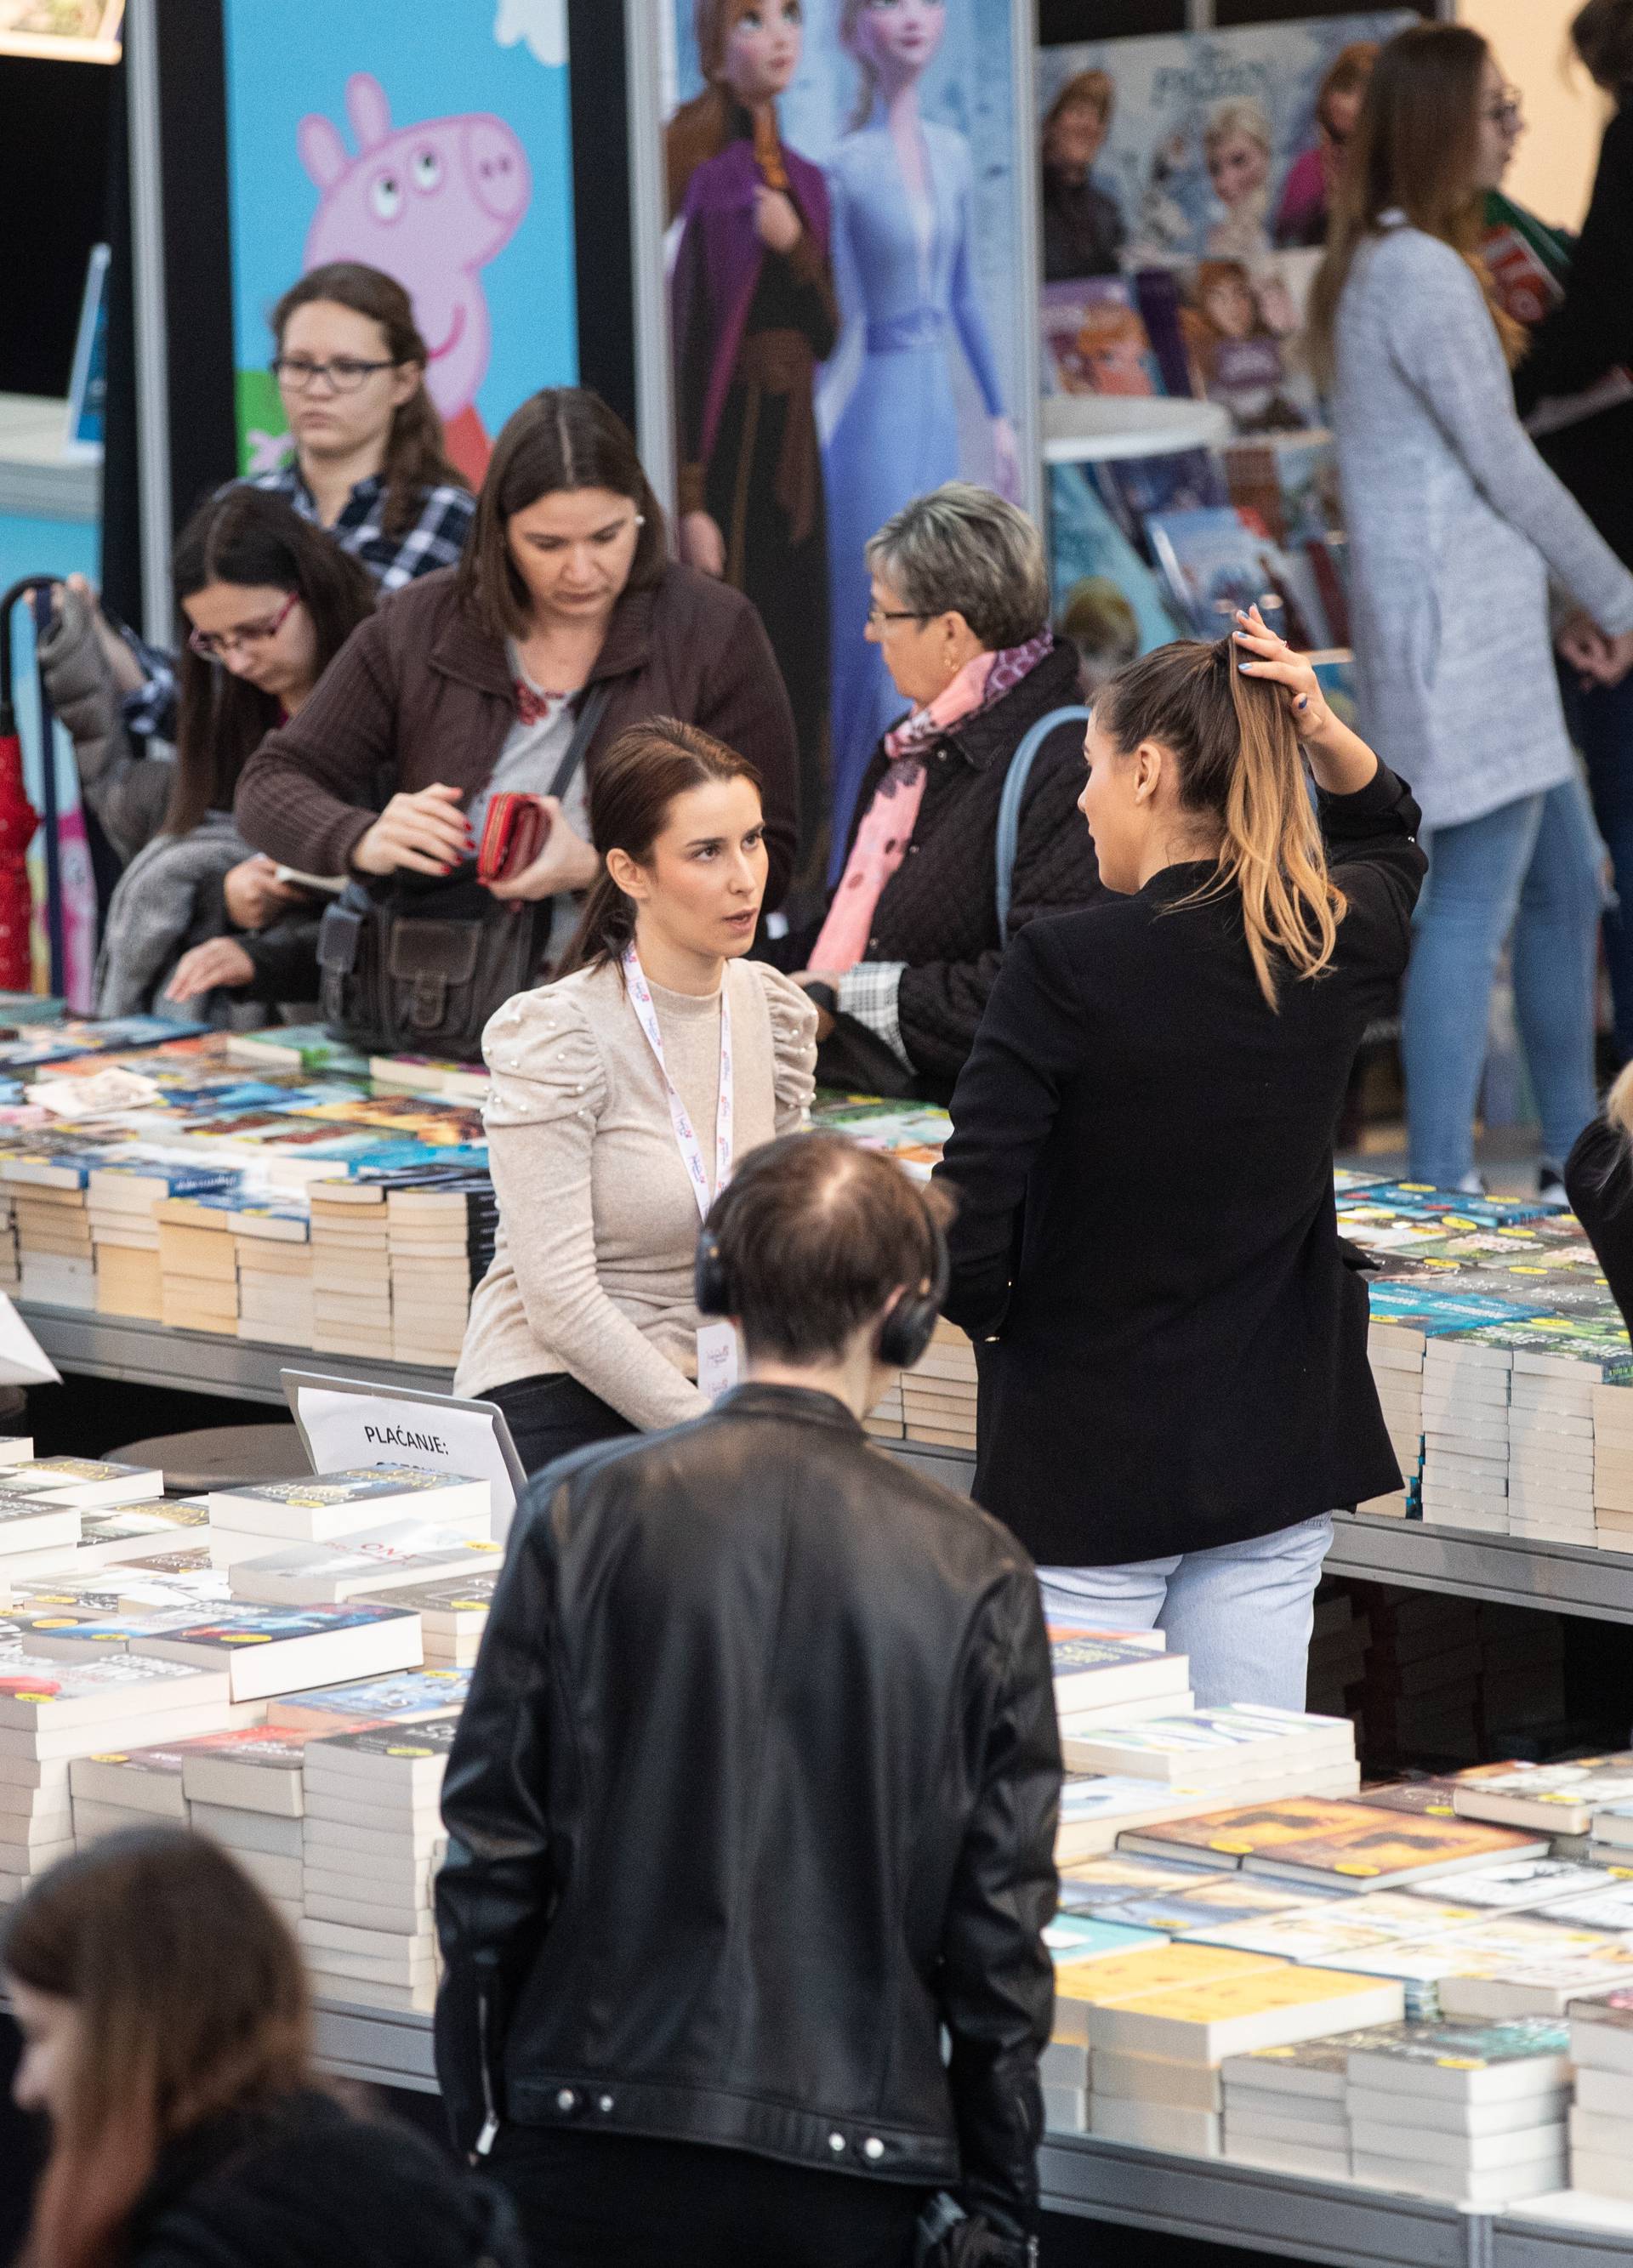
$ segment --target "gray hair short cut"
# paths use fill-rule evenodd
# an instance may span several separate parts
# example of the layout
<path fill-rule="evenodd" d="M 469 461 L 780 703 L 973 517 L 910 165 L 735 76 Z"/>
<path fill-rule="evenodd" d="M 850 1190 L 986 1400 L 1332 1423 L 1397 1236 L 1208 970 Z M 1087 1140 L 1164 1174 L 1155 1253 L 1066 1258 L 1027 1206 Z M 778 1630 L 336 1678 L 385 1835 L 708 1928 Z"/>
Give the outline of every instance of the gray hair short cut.
<path fill-rule="evenodd" d="M 867 563 L 898 596 L 904 608 L 927 618 L 957 611 L 987 651 L 1001 651 L 1026 643 L 1045 630 L 1049 621 L 1049 583 L 1042 541 L 1035 525 L 1022 511 L 989 489 L 954 481 L 913 500 L 890 519 L 866 547 Z"/>

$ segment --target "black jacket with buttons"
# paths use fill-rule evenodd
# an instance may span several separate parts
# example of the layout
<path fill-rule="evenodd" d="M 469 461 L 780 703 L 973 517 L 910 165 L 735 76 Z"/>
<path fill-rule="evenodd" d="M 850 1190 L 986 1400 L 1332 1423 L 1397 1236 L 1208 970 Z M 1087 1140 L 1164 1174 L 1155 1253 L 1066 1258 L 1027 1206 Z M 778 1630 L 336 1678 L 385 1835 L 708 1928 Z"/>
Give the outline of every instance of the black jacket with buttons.
<path fill-rule="evenodd" d="M 1054 1907 L 1053 1845 L 1061 1771 L 1035 1571 L 1009 1533 L 966 1500 L 889 1461 L 835 1399 L 800 1388 L 750 1383 L 683 1429 L 585 1450 L 541 1474 L 523 1498 L 448 1767 L 442 1805 L 451 1844 L 436 1893 L 447 1976 L 437 2014 L 438 2070 L 458 2142 L 470 2147 L 487 2117 L 732 2146 L 795 2165 L 957 2191 L 1005 2238 L 1023 2237 L 1036 2215 L 1037 2061 L 1051 2029 L 1053 1980 L 1040 1933 Z"/>
<path fill-rule="evenodd" d="M 929 749 L 925 791 L 907 854 L 881 894 L 866 954 L 868 961 L 905 962 L 898 996 L 901 1037 L 925 1099 L 945 1102 L 969 1053 L 1007 942 L 1038 914 L 1074 910 L 1104 896 L 1087 825 L 1075 806 L 1084 780 L 1083 723 L 1065 724 L 1049 735 L 1037 755 L 1022 803 L 1007 934 L 1001 939 L 997 923 L 995 844 L 1000 805 L 1011 759 L 1031 725 L 1054 710 L 1080 703 L 1075 649 L 1064 640 L 993 706 L 947 731 Z M 882 742 L 861 783 L 851 842 L 890 761 Z M 803 968 L 816 932 L 781 966 Z"/>

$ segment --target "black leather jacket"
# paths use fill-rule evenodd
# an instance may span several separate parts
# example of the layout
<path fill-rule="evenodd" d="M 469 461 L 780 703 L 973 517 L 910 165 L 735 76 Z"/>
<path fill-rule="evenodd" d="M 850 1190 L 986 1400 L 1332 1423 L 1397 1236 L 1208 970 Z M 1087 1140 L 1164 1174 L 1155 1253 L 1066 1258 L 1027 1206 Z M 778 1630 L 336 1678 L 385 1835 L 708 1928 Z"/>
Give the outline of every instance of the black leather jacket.
<path fill-rule="evenodd" d="M 438 2012 L 438 2067 L 458 2141 L 470 2148 L 485 2116 L 706 2143 L 956 2193 L 1004 2237 L 1024 2236 L 1036 2216 L 1037 2059 L 1052 2026 L 1052 1964 L 1039 1936 L 1057 1895 L 1053 1849 L 1061 1773 L 1046 1641 L 1032 1565 L 1006 1530 L 965 1501 L 873 1450 L 850 1413 L 825 1393 L 751 1383 L 683 1429 L 591 1448 L 551 1468 L 524 1497 L 447 1776 L 442 1808 L 452 1841 L 436 1894 L 447 1977 Z"/>

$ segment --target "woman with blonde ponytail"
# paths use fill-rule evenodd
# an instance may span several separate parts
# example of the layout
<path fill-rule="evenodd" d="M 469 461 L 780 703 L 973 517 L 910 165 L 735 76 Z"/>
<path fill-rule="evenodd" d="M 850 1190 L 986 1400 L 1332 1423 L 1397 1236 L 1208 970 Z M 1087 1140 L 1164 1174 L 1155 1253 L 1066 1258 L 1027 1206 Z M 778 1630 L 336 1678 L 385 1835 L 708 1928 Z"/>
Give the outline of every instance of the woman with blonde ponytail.
<path fill-rule="evenodd" d="M 474 1297 L 455 1388 L 499 1403 L 529 1473 L 576 1447 L 703 1415 L 706 1333 L 693 1301 L 693 1258 L 701 1214 L 747 1152 L 800 1125 L 813 1092 L 816 1010 L 790 977 L 747 957 L 759 924 L 770 869 L 758 773 L 745 759 L 696 726 L 660 716 L 618 736 L 589 777 L 588 827 L 602 866 L 556 983 L 517 995 L 490 1020 L 483 1037 L 492 1086 L 485 1114 L 499 1222 L 494 1261 Z"/>
<path fill-rule="evenodd" d="M 1522 128 L 1517 101 L 1484 40 L 1468 26 L 1435 23 L 1403 31 L 1379 53 L 1338 191 L 1326 258 L 1312 291 L 1311 339 L 1330 388 L 1350 556 L 1353 627 L 1363 728 L 1411 778 L 1421 802 L 1430 867 L 1404 1006 L 1404 1037 L 1412 1177 L 1445 1186 L 1475 1186 L 1472 1133 L 1495 969 L 1511 931 L 1517 1015 L 1542 1123 L 1544 1193 L 1556 1194 L 1562 1161 L 1593 1110 L 1593 982 L 1603 857 L 1563 714 L 1550 630 L 1550 580 L 1578 609 L 1560 632 L 1560 650 L 1580 675 L 1611 684 L 1633 664 L 1633 578 L 1539 453 L 1517 417 L 1510 377 L 1522 335 L 1496 303 L 1479 254 L 1485 195 L 1501 182 Z"/>
<path fill-rule="evenodd" d="M 1083 812 L 1111 902 L 1027 925 L 1011 942 L 952 1106 L 954 1130 L 942 1172 L 958 1198 L 947 1314 L 976 1337 L 980 1388 L 977 1498 L 1014 1530 L 1040 1565 L 1051 1610 L 1097 1627 L 1160 1628 L 1189 1660 L 1198 1701 L 1303 1707 L 1312 1594 L 1330 1536 L 1330 1514 L 1400 1485 L 1367 1360 L 1367 1295 L 1341 1260 L 1333 1200 L 1333 1141 L 1358 1041 L 1403 972 L 1423 862 L 1412 794 L 1327 708 L 1311 666 L 1267 630 L 1255 608 L 1230 639 L 1167 645 L 1126 668 L 1100 693 L 1087 734 Z"/>

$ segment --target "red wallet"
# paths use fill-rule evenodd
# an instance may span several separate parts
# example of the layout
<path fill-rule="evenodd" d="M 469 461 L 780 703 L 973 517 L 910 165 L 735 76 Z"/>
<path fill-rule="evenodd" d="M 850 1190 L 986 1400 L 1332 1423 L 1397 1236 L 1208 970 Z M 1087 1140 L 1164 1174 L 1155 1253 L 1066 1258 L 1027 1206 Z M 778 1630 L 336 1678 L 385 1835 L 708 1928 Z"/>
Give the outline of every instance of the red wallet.
<path fill-rule="evenodd" d="M 499 792 L 489 802 L 477 859 L 477 880 L 484 884 L 513 880 L 539 856 L 550 832 L 551 816 L 539 798 L 525 793 Z"/>

